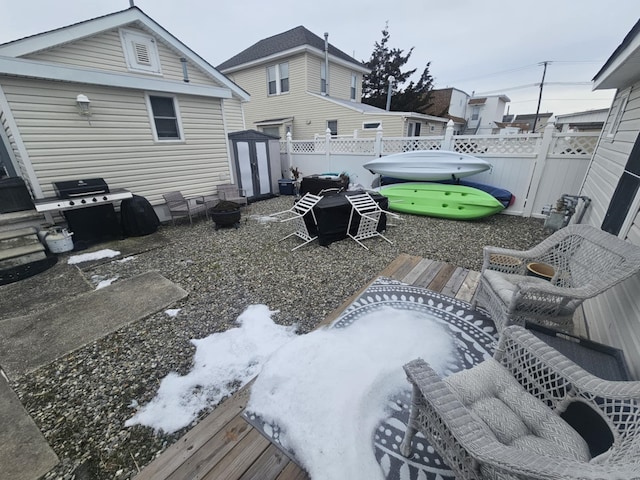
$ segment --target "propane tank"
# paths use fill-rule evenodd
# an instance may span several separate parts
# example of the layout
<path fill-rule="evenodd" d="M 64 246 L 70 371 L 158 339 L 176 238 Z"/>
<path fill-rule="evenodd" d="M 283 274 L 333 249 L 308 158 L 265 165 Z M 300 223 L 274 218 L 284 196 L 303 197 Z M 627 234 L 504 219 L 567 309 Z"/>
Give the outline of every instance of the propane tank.
<path fill-rule="evenodd" d="M 54 227 L 45 235 L 44 239 L 49 250 L 53 253 L 61 253 L 71 251 L 74 247 L 72 237 L 73 233 L 64 228 Z"/>

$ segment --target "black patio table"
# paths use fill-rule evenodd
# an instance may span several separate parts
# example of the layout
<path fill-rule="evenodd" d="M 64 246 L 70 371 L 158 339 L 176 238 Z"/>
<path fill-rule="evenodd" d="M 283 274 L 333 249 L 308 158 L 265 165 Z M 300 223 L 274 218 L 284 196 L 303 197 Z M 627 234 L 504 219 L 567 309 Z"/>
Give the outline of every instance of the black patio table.
<path fill-rule="evenodd" d="M 305 221 L 310 233 L 318 236 L 318 241 L 320 245 L 325 246 L 348 237 L 347 232 L 352 207 L 346 197 L 352 195 L 363 194 L 363 190 L 327 194 L 314 206 L 313 212 L 317 221 L 317 228 L 313 224 L 313 220 L 310 215 L 305 216 Z M 388 208 L 388 199 L 376 192 L 368 192 L 384 211 Z M 386 214 L 382 213 L 377 229 L 380 233 L 386 229 Z M 358 222 L 353 222 L 350 233 L 355 234 L 357 232 Z"/>

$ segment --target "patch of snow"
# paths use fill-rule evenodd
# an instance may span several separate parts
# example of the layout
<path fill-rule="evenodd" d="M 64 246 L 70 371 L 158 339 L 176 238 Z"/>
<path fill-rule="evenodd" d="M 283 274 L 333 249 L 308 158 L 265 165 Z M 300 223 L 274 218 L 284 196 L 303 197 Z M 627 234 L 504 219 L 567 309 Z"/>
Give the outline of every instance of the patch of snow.
<path fill-rule="evenodd" d="M 295 337 L 295 327 L 278 326 L 271 319 L 272 311 L 265 305 L 251 305 L 236 320 L 240 327 L 213 334 L 205 338 L 191 341 L 196 347 L 192 370 L 185 376 L 172 372 L 162 380 L 156 397 L 146 404 L 131 418 L 125 422 L 125 426 L 145 425 L 168 433 L 172 433 L 190 424 L 202 410 L 216 405 L 224 397 L 231 394 L 238 384 L 244 385 L 256 375 L 265 361 L 272 352 Z"/>
<path fill-rule="evenodd" d="M 73 255 L 68 258 L 68 264 L 75 264 L 95 260 L 106 258 L 111 258 L 121 254 L 120 252 L 109 249 L 105 249 L 97 251 L 78 255 Z"/>
<path fill-rule="evenodd" d="M 165 309 L 165 314 L 166 314 L 170 317 L 176 317 L 177 315 L 181 310 L 182 309 L 167 309 L 166 311 Z"/>
<path fill-rule="evenodd" d="M 114 282 L 120 277 L 117 276 L 112 278 L 102 280 L 97 284 L 96 289 L 97 290 L 106 287 L 110 285 Z"/>
<path fill-rule="evenodd" d="M 261 224 L 266 224 L 280 221 L 281 220 L 275 217 L 259 215 L 250 215 L 250 219 L 256 221 Z"/>
<path fill-rule="evenodd" d="M 125 263 L 133 260 L 136 258 L 133 256 L 126 256 L 128 257 L 123 257 L 125 258 L 115 260 L 115 262 L 120 263 Z"/>
<path fill-rule="evenodd" d="M 376 427 L 391 414 L 388 404 L 391 396 L 409 388 L 402 365 L 418 357 L 424 358 L 437 371 L 442 372 L 453 357 L 453 343 L 446 331 L 426 314 L 397 310 L 387 307 L 368 314 L 342 330 L 337 328 L 320 330 L 298 337 L 277 351 L 266 363 L 253 386 L 247 410 L 280 427 L 280 441 L 284 447 L 293 451 L 314 480 L 342 478 L 376 480 L 385 477 L 375 458 L 373 438 Z"/>

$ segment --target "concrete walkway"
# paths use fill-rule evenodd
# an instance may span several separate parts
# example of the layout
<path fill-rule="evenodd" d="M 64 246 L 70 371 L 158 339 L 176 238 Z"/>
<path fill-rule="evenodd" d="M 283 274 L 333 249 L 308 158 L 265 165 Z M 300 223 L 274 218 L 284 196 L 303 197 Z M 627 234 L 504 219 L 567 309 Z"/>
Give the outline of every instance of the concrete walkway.
<path fill-rule="evenodd" d="M 11 388 L 8 379 L 15 379 L 100 338 L 127 324 L 137 321 L 168 307 L 188 295 L 186 291 L 156 272 L 150 272 L 114 283 L 97 291 L 84 279 L 81 270 L 89 270 L 99 262 L 93 262 L 79 268 L 65 264 L 67 259 L 61 258 L 59 264 L 46 272 L 14 284 L 3 286 L 0 304 L 4 309 L 0 318 L 0 456 L 0 477 L 4 480 L 36 480 L 46 473 L 58 463 L 58 458 Z M 151 236 L 141 239 L 128 239 L 113 246 L 100 245 L 98 249 L 115 248 L 125 255 L 160 247 L 164 240 L 161 236 Z"/>
<path fill-rule="evenodd" d="M 10 378 L 16 378 L 23 374 L 49 363 L 57 358 L 104 336 L 127 324 L 145 317 L 160 310 L 185 297 L 188 293 L 156 272 L 149 272 L 138 276 L 118 282 L 101 289 L 82 294 L 43 311 L 0 321 L 0 365 Z"/>

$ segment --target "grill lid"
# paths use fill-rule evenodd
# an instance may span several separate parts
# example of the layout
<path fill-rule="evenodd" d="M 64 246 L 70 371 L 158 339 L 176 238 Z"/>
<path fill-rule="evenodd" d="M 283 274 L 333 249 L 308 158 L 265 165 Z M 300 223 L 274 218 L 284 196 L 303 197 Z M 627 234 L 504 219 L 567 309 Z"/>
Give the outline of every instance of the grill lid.
<path fill-rule="evenodd" d="M 54 189 L 57 196 L 59 199 L 96 194 L 109 193 L 110 191 L 106 181 L 102 178 L 90 178 L 92 179 L 87 179 L 53 182 Z"/>

